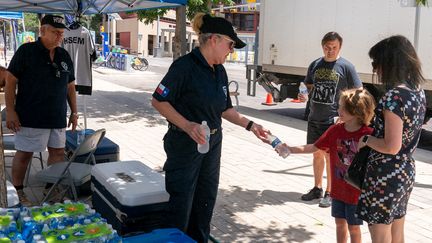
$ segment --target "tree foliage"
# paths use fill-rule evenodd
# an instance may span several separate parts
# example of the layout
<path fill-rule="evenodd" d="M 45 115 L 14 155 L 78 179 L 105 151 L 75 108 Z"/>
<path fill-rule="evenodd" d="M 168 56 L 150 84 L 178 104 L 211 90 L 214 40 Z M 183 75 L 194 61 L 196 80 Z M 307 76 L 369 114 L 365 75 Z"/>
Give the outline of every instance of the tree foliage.
<path fill-rule="evenodd" d="M 428 0 L 416 0 L 417 4 L 420 5 L 428 6 Z"/>
<path fill-rule="evenodd" d="M 34 32 L 36 36 L 38 36 L 39 30 L 39 22 L 38 15 L 35 13 L 24 13 L 24 19 L 26 31 L 29 31 Z"/>
<path fill-rule="evenodd" d="M 186 17 L 190 20 L 194 17 L 196 13 L 200 12 L 209 13 L 212 6 L 218 6 L 220 3 L 226 6 L 230 6 L 234 4 L 234 0 L 188 0 L 187 4 Z M 136 12 L 139 20 L 144 22 L 145 24 L 149 24 L 153 21 L 157 19 L 158 15 L 161 17 L 166 14 L 169 9 L 164 9 L 158 9 L 140 10 Z"/>

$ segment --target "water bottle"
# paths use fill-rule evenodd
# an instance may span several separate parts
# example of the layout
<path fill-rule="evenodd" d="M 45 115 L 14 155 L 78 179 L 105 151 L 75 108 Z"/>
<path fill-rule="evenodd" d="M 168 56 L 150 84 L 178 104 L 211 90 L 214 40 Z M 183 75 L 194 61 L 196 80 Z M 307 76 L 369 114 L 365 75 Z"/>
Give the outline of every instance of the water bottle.
<path fill-rule="evenodd" d="M 84 141 L 85 137 L 85 130 L 82 123 L 80 123 L 77 128 L 77 146 L 81 144 Z"/>
<path fill-rule="evenodd" d="M 203 144 L 197 144 L 197 148 L 198 152 L 202 153 L 203 154 L 207 153 L 209 150 L 210 132 L 210 128 L 208 126 L 206 121 L 202 121 L 201 128 L 202 129 L 205 131 L 205 139 L 207 141 Z"/>
<path fill-rule="evenodd" d="M 35 234 L 33 237 L 33 241 L 32 239 L 31 243 L 45 243 L 47 242 L 43 236 L 39 234 Z"/>
<path fill-rule="evenodd" d="M 22 233 L 23 239 L 31 240 L 33 236 L 35 228 L 36 228 L 36 222 L 31 219 L 30 217 L 26 216 L 23 220 Z"/>
<path fill-rule="evenodd" d="M 279 155 L 284 158 L 288 157 L 288 156 L 290 153 L 289 149 L 286 147 L 281 145 L 283 144 L 280 139 L 273 135 L 269 134 L 267 134 L 267 139 L 275 150 L 276 150 Z"/>
<path fill-rule="evenodd" d="M 307 87 L 304 82 L 300 82 L 299 89 L 299 93 L 306 96 L 308 95 L 308 91 Z"/>

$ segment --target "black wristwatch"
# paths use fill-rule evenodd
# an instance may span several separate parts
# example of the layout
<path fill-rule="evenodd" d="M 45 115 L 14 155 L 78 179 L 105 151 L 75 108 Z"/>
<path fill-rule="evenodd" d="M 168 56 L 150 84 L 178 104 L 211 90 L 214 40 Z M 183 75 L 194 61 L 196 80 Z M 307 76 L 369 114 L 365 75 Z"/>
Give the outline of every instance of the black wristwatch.
<path fill-rule="evenodd" d="M 362 140 L 362 142 L 366 144 L 366 146 L 369 139 L 370 136 L 369 135 L 365 135 Z"/>
<path fill-rule="evenodd" d="M 254 123 L 254 122 L 250 120 L 245 129 L 248 131 L 250 131 Z"/>

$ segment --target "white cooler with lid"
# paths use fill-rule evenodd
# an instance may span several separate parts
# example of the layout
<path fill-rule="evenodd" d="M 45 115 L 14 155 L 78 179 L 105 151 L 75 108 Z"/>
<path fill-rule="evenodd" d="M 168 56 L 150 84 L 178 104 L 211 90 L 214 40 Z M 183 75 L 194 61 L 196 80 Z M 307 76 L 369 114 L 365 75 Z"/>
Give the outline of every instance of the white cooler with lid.
<path fill-rule="evenodd" d="M 91 180 L 93 193 L 92 200 L 93 208 L 98 212 L 122 235 L 137 232 L 149 232 L 154 229 L 161 228 L 169 196 L 165 189 L 165 179 L 162 174 L 150 168 L 140 161 L 120 161 L 116 162 L 97 164 L 93 167 Z"/>

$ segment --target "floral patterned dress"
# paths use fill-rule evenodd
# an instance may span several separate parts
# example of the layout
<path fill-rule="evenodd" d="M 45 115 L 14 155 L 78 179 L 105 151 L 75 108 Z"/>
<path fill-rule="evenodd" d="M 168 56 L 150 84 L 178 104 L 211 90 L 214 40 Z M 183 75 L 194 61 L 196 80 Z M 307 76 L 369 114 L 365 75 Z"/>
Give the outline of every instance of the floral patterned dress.
<path fill-rule="evenodd" d="M 387 92 L 380 100 L 375 112 L 376 114 L 374 122 L 374 136 L 380 138 L 384 138 L 384 110 L 389 110 L 401 118 L 403 122 L 402 147 L 400 151 L 395 155 L 383 154 L 372 149 L 369 155 L 365 178 L 359 199 L 356 213 L 357 217 L 371 224 L 390 224 L 396 219 L 402 218 L 406 214 L 407 206 L 410 194 L 413 188 L 415 176 L 415 162 L 412 155 L 416 148 L 418 143 L 426 111 L 426 102 L 424 90 L 414 91 L 401 87 L 395 87 Z"/>

